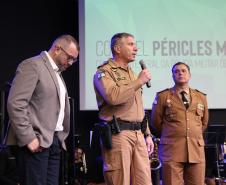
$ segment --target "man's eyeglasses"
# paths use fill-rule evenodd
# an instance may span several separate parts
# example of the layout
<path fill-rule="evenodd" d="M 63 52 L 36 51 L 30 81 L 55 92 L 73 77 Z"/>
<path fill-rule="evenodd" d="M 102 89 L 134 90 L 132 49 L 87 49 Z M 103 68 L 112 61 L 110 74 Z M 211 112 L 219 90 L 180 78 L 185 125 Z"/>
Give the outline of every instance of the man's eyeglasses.
<path fill-rule="evenodd" d="M 60 46 L 59 47 L 67 56 L 67 61 L 72 64 L 76 62 L 77 60 L 78 59 L 74 57 L 69 54 Z"/>

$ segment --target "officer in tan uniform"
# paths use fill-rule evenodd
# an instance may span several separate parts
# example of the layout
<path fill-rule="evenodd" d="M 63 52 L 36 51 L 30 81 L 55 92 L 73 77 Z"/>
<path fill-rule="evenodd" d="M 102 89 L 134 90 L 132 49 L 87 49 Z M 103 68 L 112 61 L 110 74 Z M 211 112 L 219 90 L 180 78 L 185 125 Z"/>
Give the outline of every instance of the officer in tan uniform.
<path fill-rule="evenodd" d="M 189 66 L 182 62 L 177 62 L 172 68 L 172 74 L 175 85 L 173 88 L 164 90 L 164 91 L 158 93 L 153 103 L 151 120 L 151 124 L 161 136 L 159 148 L 159 153 L 163 166 L 162 170 L 163 185 L 204 185 L 205 171 L 205 160 L 204 147 L 203 132 L 206 128 L 208 123 L 208 108 L 205 94 L 202 93 L 197 90 L 191 89 L 188 84 L 191 77 Z"/>
<path fill-rule="evenodd" d="M 147 69 L 142 70 L 137 77 L 128 65 L 129 63 L 134 61 L 137 53 L 137 49 L 133 35 L 126 33 L 116 33 L 111 40 L 111 47 L 113 58 L 109 60 L 99 67 L 94 77 L 94 85 L 99 111 L 99 118 L 105 121 L 109 124 L 112 124 L 113 118 L 113 114 L 116 118 L 121 132 L 117 134 L 112 134 L 112 149 L 107 149 L 103 147 L 102 151 L 104 163 L 104 176 L 107 185 L 151 185 L 151 175 L 148 154 L 152 153 L 153 147 L 154 147 L 150 133 L 149 127 L 146 128 L 142 134 L 141 129 L 141 123 L 144 118 L 144 111 L 142 99 L 142 86 L 151 79 L 151 75 Z"/>

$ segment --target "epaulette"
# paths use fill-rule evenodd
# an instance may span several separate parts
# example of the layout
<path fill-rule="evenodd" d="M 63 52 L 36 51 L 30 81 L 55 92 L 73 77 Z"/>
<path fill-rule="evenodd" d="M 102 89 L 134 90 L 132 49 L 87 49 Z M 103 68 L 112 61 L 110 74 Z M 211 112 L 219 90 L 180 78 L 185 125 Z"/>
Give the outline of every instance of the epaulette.
<path fill-rule="evenodd" d="M 110 62 L 108 61 L 104 61 L 104 62 L 96 68 L 100 69 L 99 68 L 104 66 Z"/>
<path fill-rule="evenodd" d="M 161 91 L 157 92 L 157 94 L 159 94 L 166 91 L 170 90 L 171 89 L 167 88 Z"/>
<path fill-rule="evenodd" d="M 167 89 L 165 89 L 156 93 L 156 96 L 153 102 L 153 105 L 157 105 L 158 101 L 159 95 L 160 94 L 162 93 L 170 90 L 168 87 Z"/>
<path fill-rule="evenodd" d="M 194 90 L 206 96 L 207 94 L 204 93 L 196 89 Z"/>

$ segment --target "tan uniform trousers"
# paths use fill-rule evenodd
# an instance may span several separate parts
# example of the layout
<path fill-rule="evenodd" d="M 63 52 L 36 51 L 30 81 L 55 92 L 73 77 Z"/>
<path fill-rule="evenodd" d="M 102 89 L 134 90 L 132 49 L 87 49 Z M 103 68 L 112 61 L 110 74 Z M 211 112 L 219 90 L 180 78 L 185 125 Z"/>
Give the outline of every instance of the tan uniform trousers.
<path fill-rule="evenodd" d="M 162 176 L 163 184 L 161 185 L 204 185 L 205 175 L 205 163 L 192 163 L 172 162 L 163 162 L 162 171 Z"/>
<path fill-rule="evenodd" d="M 107 185 L 152 185 L 151 178 L 151 173 L 147 149 L 143 134 L 139 131 L 124 130 L 120 133 L 112 136 L 112 141 L 113 147 L 111 150 L 107 150 L 103 149 L 104 169 L 104 173 L 105 181 Z"/>

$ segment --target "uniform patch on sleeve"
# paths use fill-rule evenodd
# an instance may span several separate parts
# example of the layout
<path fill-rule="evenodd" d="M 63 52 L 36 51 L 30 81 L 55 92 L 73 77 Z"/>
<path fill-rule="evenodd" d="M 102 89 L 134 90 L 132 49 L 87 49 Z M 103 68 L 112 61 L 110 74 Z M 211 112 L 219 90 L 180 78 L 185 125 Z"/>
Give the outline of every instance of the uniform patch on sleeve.
<path fill-rule="evenodd" d="M 105 73 L 103 72 L 101 72 L 97 74 L 97 78 L 100 79 L 105 76 Z"/>

